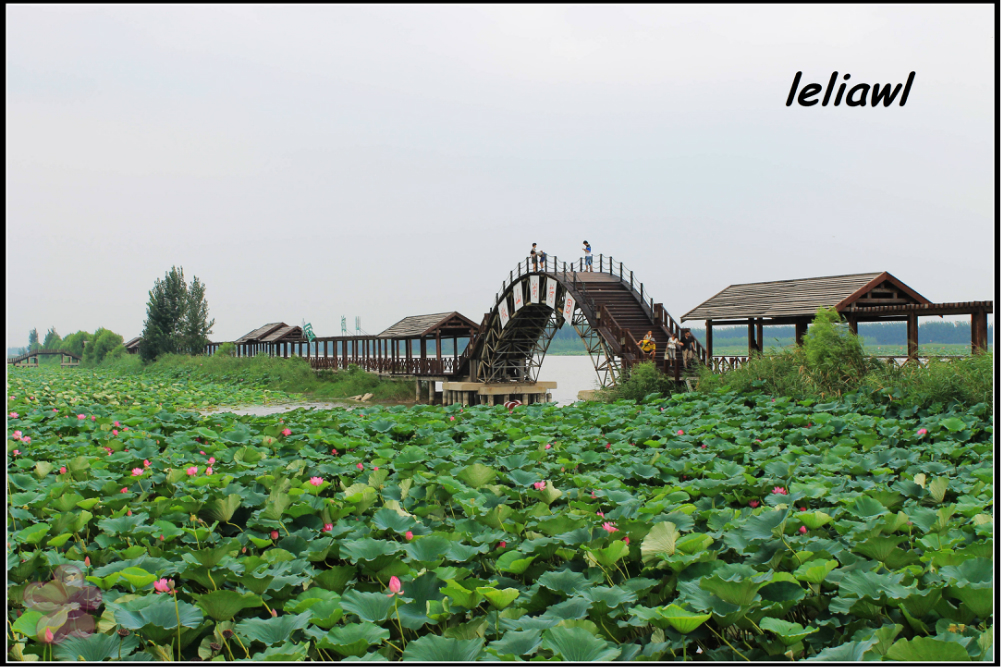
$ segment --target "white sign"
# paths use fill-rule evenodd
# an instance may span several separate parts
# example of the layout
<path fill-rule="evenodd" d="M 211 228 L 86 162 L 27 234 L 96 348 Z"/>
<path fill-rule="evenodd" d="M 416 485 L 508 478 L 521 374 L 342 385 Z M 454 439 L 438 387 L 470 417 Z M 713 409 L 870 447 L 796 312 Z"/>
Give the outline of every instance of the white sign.
<path fill-rule="evenodd" d="M 500 315 L 502 328 L 506 327 L 509 320 L 509 315 L 507 301 L 505 296 L 501 301 L 498 308 L 498 311 Z"/>
<path fill-rule="evenodd" d="M 518 312 L 524 304 L 524 296 L 523 281 L 520 281 L 514 285 L 513 291 L 514 307 L 514 313 Z"/>
<path fill-rule="evenodd" d="M 539 276 L 534 275 L 529 278 L 530 289 L 529 290 L 529 303 L 540 303 L 540 284 Z"/>
<path fill-rule="evenodd" d="M 557 282 L 551 278 L 546 278 L 546 305 L 555 310 L 556 306 L 556 300 Z"/>
<path fill-rule="evenodd" d="M 575 308 L 575 301 L 572 296 L 568 293 L 566 296 L 565 303 L 563 310 L 563 316 L 566 321 L 570 322 Z"/>

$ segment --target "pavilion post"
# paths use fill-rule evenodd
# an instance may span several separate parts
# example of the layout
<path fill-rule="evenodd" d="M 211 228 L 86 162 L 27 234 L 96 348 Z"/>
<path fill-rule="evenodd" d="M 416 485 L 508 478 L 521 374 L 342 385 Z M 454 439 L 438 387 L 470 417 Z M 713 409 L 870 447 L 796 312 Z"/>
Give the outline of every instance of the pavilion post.
<path fill-rule="evenodd" d="M 987 332 L 987 321 L 986 312 L 982 309 L 974 311 L 971 315 L 971 354 L 978 354 L 986 352 L 988 339 Z"/>
<path fill-rule="evenodd" d="M 713 343 L 712 320 L 706 320 L 706 349 L 707 361 L 711 362 L 711 358 L 713 355 Z"/>
<path fill-rule="evenodd" d="M 802 346 L 807 331 L 808 323 L 805 319 L 800 319 L 795 322 L 795 340 L 797 346 Z"/>
<path fill-rule="evenodd" d="M 856 315 L 850 314 L 847 318 L 848 325 L 849 329 L 854 335 L 858 336 L 858 320 Z"/>
<path fill-rule="evenodd" d="M 909 313 L 907 316 L 907 354 L 909 360 L 916 360 L 918 356 L 918 318 L 916 313 Z"/>
<path fill-rule="evenodd" d="M 756 343 L 757 351 L 761 354 L 763 354 L 763 318 L 756 318 Z"/>
<path fill-rule="evenodd" d="M 442 365 L 441 342 L 441 335 L 440 330 L 435 332 L 436 350 L 437 366 L 436 373 L 439 374 L 441 373 Z"/>
<path fill-rule="evenodd" d="M 755 338 L 754 319 L 749 317 L 747 321 L 748 333 L 748 355 L 749 357 L 753 355 L 755 348 Z"/>
<path fill-rule="evenodd" d="M 427 372 L 427 360 L 426 362 L 427 351 L 426 338 L 422 337 L 420 340 L 420 366 L 421 372 Z"/>

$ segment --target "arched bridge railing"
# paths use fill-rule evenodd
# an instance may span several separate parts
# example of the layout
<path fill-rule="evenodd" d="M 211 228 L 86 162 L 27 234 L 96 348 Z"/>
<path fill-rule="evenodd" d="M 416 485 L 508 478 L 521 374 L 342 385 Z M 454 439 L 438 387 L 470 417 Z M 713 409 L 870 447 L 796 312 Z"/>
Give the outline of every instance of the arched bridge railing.
<path fill-rule="evenodd" d="M 587 287 L 594 279 L 593 274 L 585 275 L 583 258 L 567 264 L 554 255 L 534 260 L 527 258 L 511 271 L 500 292 L 495 295 L 495 305 L 485 318 L 476 341 L 469 344 L 476 349 L 471 367 L 475 380 L 492 382 L 509 380 L 534 381 L 549 344 L 554 334 L 568 319 L 583 340 L 603 386 L 615 384 L 623 369 L 648 358 L 640 349 L 633 331 L 617 322 L 607 305 Z M 597 284 L 618 283 L 619 292 L 631 295 L 642 313 L 644 330 L 659 329 L 663 334 L 681 337 L 682 329 L 661 304 L 655 303 L 633 272 L 611 258 L 598 255 L 593 259 L 592 270 L 612 276 L 613 280 L 604 279 Z M 550 280 L 558 285 L 557 294 L 547 302 L 536 294 L 536 302 L 529 292 L 536 287 L 533 276 L 540 281 L 538 289 L 546 291 Z M 682 356 L 679 352 L 677 361 L 664 361 L 664 369 L 678 378 Z M 706 363 L 706 349 L 695 339 L 695 357 L 702 363 Z M 567 299 L 572 299 L 572 308 L 567 312 Z"/>
<path fill-rule="evenodd" d="M 27 352 L 23 354 L 7 358 L 7 363 L 13 365 L 18 365 L 32 358 L 36 358 L 40 356 L 50 356 L 61 355 L 63 358 L 61 366 L 75 366 L 80 364 L 81 357 L 72 352 L 64 350 L 34 350 L 36 351 Z"/>

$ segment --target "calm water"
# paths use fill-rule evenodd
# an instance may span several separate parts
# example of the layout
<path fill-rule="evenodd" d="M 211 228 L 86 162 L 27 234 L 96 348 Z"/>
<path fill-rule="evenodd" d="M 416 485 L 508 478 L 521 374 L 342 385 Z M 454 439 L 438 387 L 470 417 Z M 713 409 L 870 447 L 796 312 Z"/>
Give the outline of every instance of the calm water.
<path fill-rule="evenodd" d="M 589 356 L 562 356 L 546 355 L 538 377 L 539 381 L 557 381 L 557 387 L 553 392 L 553 401 L 561 405 L 568 405 L 576 401 L 578 392 L 582 390 L 598 389 L 598 377 Z"/>

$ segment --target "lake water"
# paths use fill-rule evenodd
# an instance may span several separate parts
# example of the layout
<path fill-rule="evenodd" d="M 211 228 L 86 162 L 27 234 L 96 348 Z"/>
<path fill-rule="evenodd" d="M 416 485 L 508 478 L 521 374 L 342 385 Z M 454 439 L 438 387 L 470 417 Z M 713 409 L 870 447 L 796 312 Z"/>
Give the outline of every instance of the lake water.
<path fill-rule="evenodd" d="M 568 405 L 576 401 L 578 392 L 582 390 L 598 389 L 598 376 L 589 356 L 563 356 L 547 355 L 544 359 L 538 378 L 541 381 L 557 381 L 557 388 L 552 391 L 553 401 L 560 405 Z"/>

